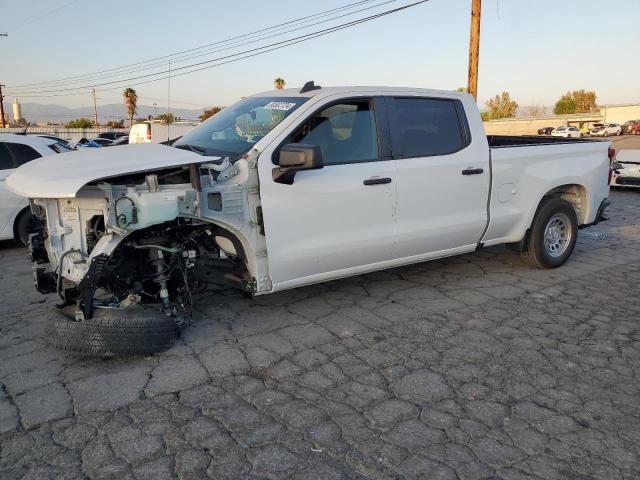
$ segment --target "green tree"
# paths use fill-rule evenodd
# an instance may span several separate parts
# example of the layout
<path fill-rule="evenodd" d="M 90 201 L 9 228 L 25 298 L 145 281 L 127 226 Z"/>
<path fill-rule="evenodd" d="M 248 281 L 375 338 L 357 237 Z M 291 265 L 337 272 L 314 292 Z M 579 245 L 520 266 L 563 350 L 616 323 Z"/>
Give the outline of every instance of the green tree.
<path fill-rule="evenodd" d="M 286 82 L 283 78 L 279 77 L 277 77 L 274 81 L 274 85 L 277 90 L 281 90 L 286 86 Z"/>
<path fill-rule="evenodd" d="M 582 89 L 568 92 L 561 97 L 554 108 L 554 113 L 558 114 L 567 113 L 586 113 L 599 111 L 596 102 L 596 95 L 595 91 L 587 91 Z"/>
<path fill-rule="evenodd" d="M 517 111 L 518 105 L 514 100 L 511 100 L 508 92 L 504 91 L 500 95 L 496 95 L 493 99 L 488 100 L 485 104 L 489 108 L 488 119 L 495 119 L 515 117 Z"/>
<path fill-rule="evenodd" d="M 107 122 L 106 126 L 112 128 L 124 128 L 124 120 L 120 120 L 118 121 L 111 121 Z"/>
<path fill-rule="evenodd" d="M 486 121 L 491 120 L 490 113 L 491 112 L 485 111 L 483 112 L 481 112 L 481 117 L 482 121 Z"/>
<path fill-rule="evenodd" d="M 165 113 L 155 117 L 156 120 L 159 120 L 167 124 L 173 123 L 176 121 L 176 117 L 171 113 Z"/>
<path fill-rule="evenodd" d="M 567 114 L 571 114 L 576 113 L 577 108 L 575 100 L 571 99 L 561 99 L 556 102 L 554 109 L 554 114 L 558 115 Z"/>
<path fill-rule="evenodd" d="M 200 121 L 204 121 L 222 110 L 222 108 L 217 106 L 215 106 L 207 110 L 204 110 L 202 114 L 198 117 Z"/>
<path fill-rule="evenodd" d="M 127 109 L 128 115 L 130 122 L 130 126 L 134 125 L 133 124 L 133 118 L 136 113 L 137 109 L 137 102 L 138 98 L 135 90 L 131 88 L 126 88 L 123 92 L 123 97 L 125 105 Z"/>
<path fill-rule="evenodd" d="M 467 93 L 467 88 L 465 87 L 460 87 L 455 90 L 458 92 Z"/>
<path fill-rule="evenodd" d="M 67 128 L 90 128 L 93 126 L 93 122 L 89 119 L 84 117 L 78 119 L 72 120 L 68 122 L 64 125 L 66 129 Z"/>

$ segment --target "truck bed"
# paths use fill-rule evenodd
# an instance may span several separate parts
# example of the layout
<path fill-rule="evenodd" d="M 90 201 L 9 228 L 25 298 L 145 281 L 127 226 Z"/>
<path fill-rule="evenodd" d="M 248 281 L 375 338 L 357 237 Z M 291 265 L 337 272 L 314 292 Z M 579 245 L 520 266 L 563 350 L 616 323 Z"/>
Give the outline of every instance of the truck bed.
<path fill-rule="evenodd" d="M 517 136 L 495 135 L 487 135 L 487 138 L 490 148 L 512 147 L 540 145 L 559 144 L 597 142 L 603 141 L 589 138 L 570 138 L 546 136 Z"/>

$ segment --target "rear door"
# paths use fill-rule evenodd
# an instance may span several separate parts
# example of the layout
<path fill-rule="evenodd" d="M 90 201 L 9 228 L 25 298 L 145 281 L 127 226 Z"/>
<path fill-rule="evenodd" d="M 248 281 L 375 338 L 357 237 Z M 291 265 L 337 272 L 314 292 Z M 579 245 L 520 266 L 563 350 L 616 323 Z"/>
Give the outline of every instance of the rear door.
<path fill-rule="evenodd" d="M 264 150 L 259 160 L 260 187 L 268 253 L 270 276 L 275 290 L 353 274 L 372 269 L 372 265 L 390 260 L 394 239 L 394 222 L 396 178 L 395 162 L 390 159 L 388 138 L 385 132 L 386 120 L 377 108 L 375 98 L 359 97 L 325 103 L 292 128 L 285 140 Z M 325 166 L 321 169 L 297 172 L 292 186 L 272 181 L 272 170 L 277 167 L 278 149 L 286 143 L 302 143 L 320 146 Z"/>
<path fill-rule="evenodd" d="M 462 101 L 455 98 L 396 97 L 387 99 L 393 156 L 396 161 L 398 179 L 397 194 L 397 233 L 393 256 L 397 259 L 419 256 L 426 258 L 474 250 L 481 238 L 487 223 L 487 205 L 490 181 L 489 158 L 486 137 L 472 139 Z"/>

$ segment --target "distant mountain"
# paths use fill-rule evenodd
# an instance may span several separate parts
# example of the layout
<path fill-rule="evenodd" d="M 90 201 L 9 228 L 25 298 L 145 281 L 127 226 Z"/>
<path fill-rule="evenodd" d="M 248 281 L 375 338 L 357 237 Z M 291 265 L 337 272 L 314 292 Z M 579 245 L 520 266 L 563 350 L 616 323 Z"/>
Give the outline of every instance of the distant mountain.
<path fill-rule="evenodd" d="M 93 119 L 93 107 L 68 108 L 63 106 L 50 104 L 28 103 L 21 103 L 22 116 L 28 121 L 34 123 L 53 122 L 62 123 L 82 117 Z M 124 104 L 109 104 L 107 105 L 100 105 L 97 107 L 99 123 L 105 123 L 112 120 L 120 120 L 128 117 Z M 193 109 L 171 108 L 171 113 L 180 118 L 186 120 L 196 120 L 202 113 L 203 109 Z M 138 105 L 138 109 L 136 114 L 136 118 L 147 117 L 154 114 L 154 107 L 147 105 Z M 4 101 L 4 111 L 13 121 L 12 109 L 11 102 Z M 157 114 L 166 113 L 166 109 L 157 108 Z"/>

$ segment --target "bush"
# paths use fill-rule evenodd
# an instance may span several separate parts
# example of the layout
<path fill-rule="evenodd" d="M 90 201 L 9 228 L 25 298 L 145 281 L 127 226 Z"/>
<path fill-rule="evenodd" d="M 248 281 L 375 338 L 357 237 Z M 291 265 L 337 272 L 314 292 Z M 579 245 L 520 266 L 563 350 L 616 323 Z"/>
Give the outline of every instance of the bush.
<path fill-rule="evenodd" d="M 78 118 L 80 119 L 73 120 L 65 124 L 65 128 L 90 128 L 93 126 L 93 122 L 89 119 L 85 118 Z"/>

